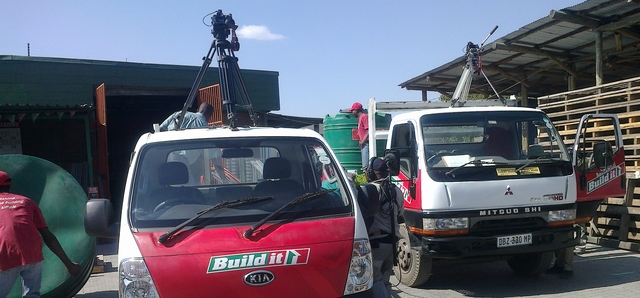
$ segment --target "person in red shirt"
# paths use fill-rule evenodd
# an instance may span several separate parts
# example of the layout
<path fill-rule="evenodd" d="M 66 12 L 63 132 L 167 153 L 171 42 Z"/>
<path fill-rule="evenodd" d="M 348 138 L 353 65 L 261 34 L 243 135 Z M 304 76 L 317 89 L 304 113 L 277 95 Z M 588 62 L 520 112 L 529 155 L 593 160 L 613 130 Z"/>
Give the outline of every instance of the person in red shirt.
<path fill-rule="evenodd" d="M 22 297 L 40 297 L 40 288 L 42 272 L 42 263 L 43 259 L 42 246 L 43 240 L 52 252 L 58 256 L 72 276 L 78 275 L 82 267 L 71 261 L 64 251 L 55 235 L 49 231 L 41 211 L 36 203 L 27 197 L 10 193 L 11 178 L 5 171 L 0 171 L 0 297 L 6 297 L 20 275 L 22 279 Z"/>
<path fill-rule="evenodd" d="M 368 166 L 369 158 L 369 130 L 368 117 L 363 108 L 362 104 L 356 101 L 348 111 L 352 113 L 352 115 L 358 119 L 357 133 L 359 138 L 359 147 L 361 151 L 361 158 L 362 168 L 366 168 Z"/>

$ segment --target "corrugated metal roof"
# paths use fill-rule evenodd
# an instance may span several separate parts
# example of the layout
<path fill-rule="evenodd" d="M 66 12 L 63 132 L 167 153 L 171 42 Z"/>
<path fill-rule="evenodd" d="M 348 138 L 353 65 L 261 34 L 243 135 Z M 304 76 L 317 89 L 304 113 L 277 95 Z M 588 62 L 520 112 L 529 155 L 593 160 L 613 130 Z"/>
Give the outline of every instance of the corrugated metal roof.
<path fill-rule="evenodd" d="M 200 68 L 196 66 L 186 66 L 80 59 L 0 55 L 0 107 L 3 111 L 14 110 L 77 110 L 90 109 L 94 107 L 94 93 L 97 86 L 104 83 L 107 87 L 107 96 L 145 95 L 150 96 L 180 96 L 186 98 Z M 255 109 L 261 111 L 279 110 L 279 100 L 278 71 L 268 71 L 241 69 L 241 73 L 245 81 Z M 211 67 L 202 81 L 202 87 L 219 83 L 218 67 Z"/>
<path fill-rule="evenodd" d="M 520 82 L 527 86 L 529 97 L 534 97 L 567 91 L 568 87 L 567 78 L 570 73 L 576 78 L 575 87 L 577 89 L 595 85 L 596 64 L 596 32 L 602 32 L 603 64 L 603 83 L 616 81 L 640 75 L 640 5 L 637 0 L 590 0 L 558 11 L 552 10 L 550 14 L 500 38 L 484 46 L 482 53 L 482 69 L 501 96 L 518 95 L 521 91 Z M 463 56 L 400 84 L 401 87 L 410 90 L 433 91 L 449 95 L 454 91 L 467 59 Z M 481 76 L 475 76 L 470 92 L 495 96 L 486 80 Z"/>

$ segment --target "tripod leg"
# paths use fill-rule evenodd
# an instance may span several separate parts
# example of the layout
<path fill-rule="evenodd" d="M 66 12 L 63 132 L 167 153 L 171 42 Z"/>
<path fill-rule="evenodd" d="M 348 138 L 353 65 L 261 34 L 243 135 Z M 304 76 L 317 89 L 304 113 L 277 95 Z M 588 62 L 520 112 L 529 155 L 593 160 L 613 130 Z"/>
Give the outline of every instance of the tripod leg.
<path fill-rule="evenodd" d="M 242 101 L 242 105 L 246 108 L 252 121 L 253 126 L 257 126 L 257 117 L 253 109 L 252 103 L 251 103 L 246 86 L 241 76 L 239 67 L 237 63 L 237 59 L 235 59 L 231 66 L 233 69 L 234 78 L 238 84 L 237 85 L 240 93 L 240 97 Z"/>
<path fill-rule="evenodd" d="M 227 110 L 227 119 L 229 120 L 229 124 L 231 128 L 236 128 L 235 95 L 235 87 L 233 80 L 233 69 L 231 60 L 235 58 L 228 56 L 222 51 L 218 58 L 221 92 L 223 103 Z"/>
<path fill-rule="evenodd" d="M 484 77 L 494 92 L 498 98 L 502 103 L 502 104 L 506 106 L 507 105 L 505 100 L 499 94 L 491 83 L 489 79 L 482 69 L 481 72 Z"/>

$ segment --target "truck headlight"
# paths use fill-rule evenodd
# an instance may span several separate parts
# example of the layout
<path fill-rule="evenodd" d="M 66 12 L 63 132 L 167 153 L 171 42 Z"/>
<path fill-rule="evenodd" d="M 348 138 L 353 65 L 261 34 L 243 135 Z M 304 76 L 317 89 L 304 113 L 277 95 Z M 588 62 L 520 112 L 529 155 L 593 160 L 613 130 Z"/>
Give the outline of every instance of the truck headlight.
<path fill-rule="evenodd" d="M 469 226 L 469 220 L 466 216 L 462 218 L 423 218 L 423 229 L 419 230 L 417 229 L 411 229 L 411 231 L 419 234 L 428 235 L 436 235 L 440 236 L 455 235 L 467 234 Z"/>
<path fill-rule="evenodd" d="M 422 229 L 412 228 L 414 227 L 408 229 L 413 233 L 429 236 L 447 236 L 469 234 L 469 217 L 453 217 L 451 218 L 422 218 Z"/>
<path fill-rule="evenodd" d="M 129 258 L 122 261 L 119 266 L 119 287 L 120 297 L 133 298 L 155 298 L 159 297 L 153 281 L 147 268 L 146 264 L 142 258 Z"/>
<path fill-rule="evenodd" d="M 576 209 L 567 209 L 563 210 L 557 210 L 549 211 L 548 216 L 548 221 L 549 225 L 555 226 L 564 225 L 571 225 L 574 223 L 576 216 Z"/>
<path fill-rule="evenodd" d="M 352 256 L 344 292 L 345 295 L 357 293 L 370 289 L 373 285 L 373 264 L 370 244 L 367 239 L 356 239 L 354 242 Z"/>
<path fill-rule="evenodd" d="M 443 230 L 464 229 L 468 229 L 468 218 L 464 217 L 465 218 L 423 218 L 423 225 L 424 229 L 429 230 Z"/>

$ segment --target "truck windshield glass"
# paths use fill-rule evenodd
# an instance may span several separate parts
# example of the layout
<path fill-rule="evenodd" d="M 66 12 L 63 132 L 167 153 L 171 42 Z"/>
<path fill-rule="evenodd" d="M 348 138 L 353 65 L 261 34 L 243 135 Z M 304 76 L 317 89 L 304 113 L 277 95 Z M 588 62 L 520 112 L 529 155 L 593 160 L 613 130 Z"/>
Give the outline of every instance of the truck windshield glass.
<path fill-rule="evenodd" d="M 422 137 L 424 141 L 424 153 L 429 167 L 458 167 L 467 163 L 470 167 L 476 163 L 468 163 L 473 160 L 486 161 L 478 164 L 482 166 L 508 164 L 514 165 L 532 163 L 556 161 L 569 161 L 569 155 L 558 134 L 551 122 L 544 113 L 535 111 L 504 112 L 500 111 L 472 111 L 468 112 L 424 115 L 421 119 Z"/>
<path fill-rule="evenodd" d="M 173 227 L 196 215 L 199 211 L 222 202 L 258 197 L 272 197 L 272 199 L 240 206 L 215 210 L 204 215 L 197 222 L 206 221 L 206 225 L 240 223 L 254 223 L 298 197 L 328 189 L 332 190 L 313 200 L 299 204 L 285 211 L 279 218 L 292 219 L 332 215 L 347 215 L 353 210 L 347 195 L 350 185 L 339 176 L 339 164 L 329 156 L 325 147 L 314 139 L 300 138 L 275 138 L 195 140 L 150 145 L 142 149 L 132 187 L 132 205 L 130 217 L 133 225 L 138 228 Z"/>

